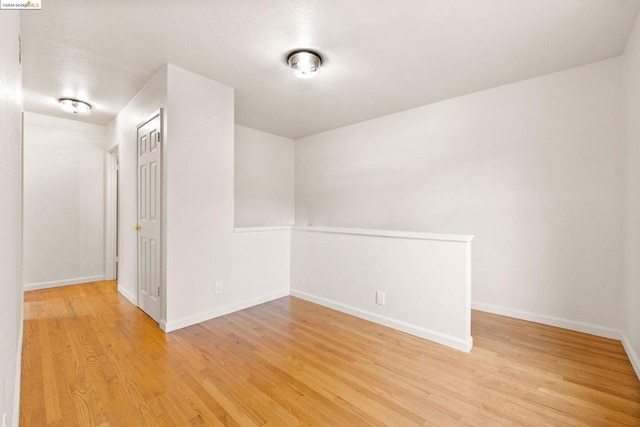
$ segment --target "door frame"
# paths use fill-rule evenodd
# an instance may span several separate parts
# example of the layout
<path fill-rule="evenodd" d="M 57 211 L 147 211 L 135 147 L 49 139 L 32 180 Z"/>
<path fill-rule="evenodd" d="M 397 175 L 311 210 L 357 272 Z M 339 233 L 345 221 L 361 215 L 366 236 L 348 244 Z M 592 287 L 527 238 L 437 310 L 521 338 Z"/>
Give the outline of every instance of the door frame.
<path fill-rule="evenodd" d="M 105 269 L 105 280 L 117 280 L 118 246 L 118 219 L 119 215 L 118 210 L 119 186 L 119 144 L 117 143 L 107 151 L 106 162 L 105 193 Z"/>

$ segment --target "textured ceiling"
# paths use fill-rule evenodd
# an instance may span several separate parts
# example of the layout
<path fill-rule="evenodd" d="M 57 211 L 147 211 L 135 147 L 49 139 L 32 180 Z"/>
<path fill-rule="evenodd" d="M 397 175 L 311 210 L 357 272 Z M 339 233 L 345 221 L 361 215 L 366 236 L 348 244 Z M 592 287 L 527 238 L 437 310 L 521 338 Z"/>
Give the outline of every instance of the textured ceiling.
<path fill-rule="evenodd" d="M 21 11 L 25 111 L 62 116 L 57 105 L 58 97 L 76 97 L 94 104 L 94 111 L 84 121 L 106 125 L 164 63 L 171 63 L 236 88 L 236 123 L 272 133 L 294 138 L 477 91 L 620 55 L 623 51 L 640 9 L 640 0 L 398 0 L 392 1 L 342 0 L 45 0 L 41 11 Z M 326 63 L 319 76 L 310 80 L 295 79 L 286 68 L 285 54 L 297 48 L 311 48 L 321 52 Z"/>

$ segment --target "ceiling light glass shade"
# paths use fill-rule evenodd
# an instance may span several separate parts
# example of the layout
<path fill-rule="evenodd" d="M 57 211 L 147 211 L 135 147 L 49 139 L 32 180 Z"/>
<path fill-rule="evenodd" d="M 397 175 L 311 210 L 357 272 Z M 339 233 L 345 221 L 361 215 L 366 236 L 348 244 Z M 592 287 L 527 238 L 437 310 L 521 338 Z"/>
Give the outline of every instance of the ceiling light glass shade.
<path fill-rule="evenodd" d="M 298 51 L 290 55 L 287 62 L 292 72 L 297 78 L 308 79 L 313 77 L 319 73 L 322 63 L 320 56 L 315 53 L 308 51 Z"/>
<path fill-rule="evenodd" d="M 65 98 L 59 100 L 59 103 L 62 110 L 66 112 L 78 115 L 87 115 L 90 113 L 92 106 L 85 102 L 73 99 Z"/>

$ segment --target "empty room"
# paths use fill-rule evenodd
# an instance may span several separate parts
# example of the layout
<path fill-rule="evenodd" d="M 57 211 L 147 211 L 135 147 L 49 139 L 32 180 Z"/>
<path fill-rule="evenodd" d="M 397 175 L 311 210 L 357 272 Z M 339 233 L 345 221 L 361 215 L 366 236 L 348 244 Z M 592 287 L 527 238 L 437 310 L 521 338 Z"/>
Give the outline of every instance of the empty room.
<path fill-rule="evenodd" d="M 402 0 L 393 2 L 293 0 L 197 1 L 0 0 L 0 426 L 420 426 L 640 426 L 640 0 Z"/>

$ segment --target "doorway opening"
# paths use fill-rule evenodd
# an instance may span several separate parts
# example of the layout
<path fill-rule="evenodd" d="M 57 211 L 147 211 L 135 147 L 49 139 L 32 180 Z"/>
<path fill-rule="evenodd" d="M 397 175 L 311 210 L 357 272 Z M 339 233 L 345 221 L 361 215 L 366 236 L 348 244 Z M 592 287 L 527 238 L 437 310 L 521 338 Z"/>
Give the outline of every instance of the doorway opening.
<path fill-rule="evenodd" d="M 106 198 L 105 205 L 106 209 L 105 220 L 105 280 L 117 280 L 118 276 L 118 228 L 119 192 L 119 157 L 118 144 L 108 150 L 107 155 L 106 178 Z"/>

